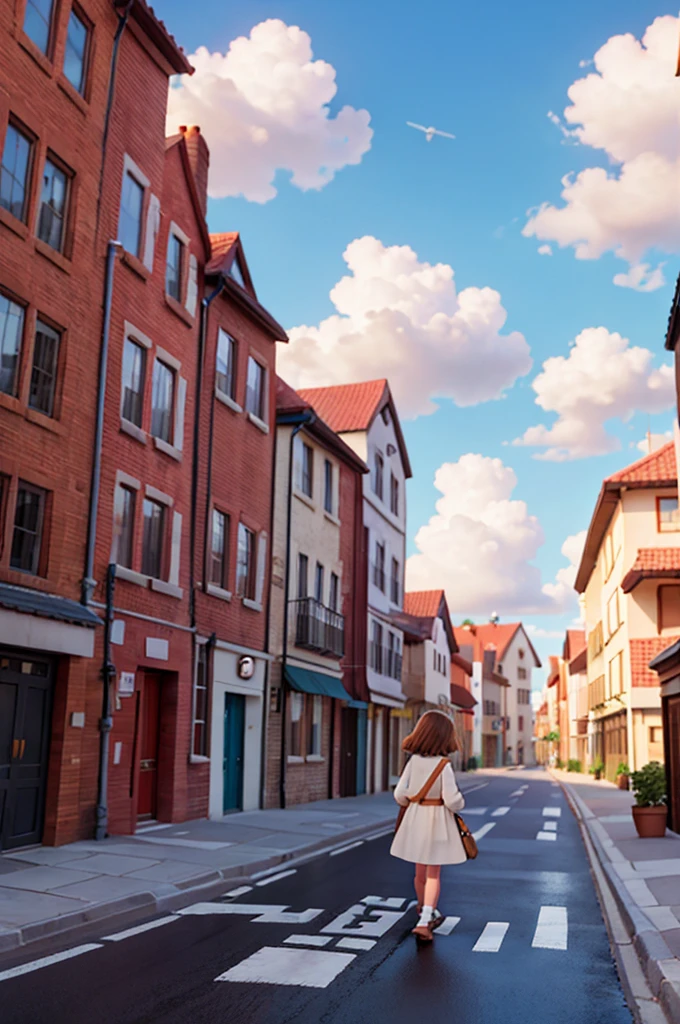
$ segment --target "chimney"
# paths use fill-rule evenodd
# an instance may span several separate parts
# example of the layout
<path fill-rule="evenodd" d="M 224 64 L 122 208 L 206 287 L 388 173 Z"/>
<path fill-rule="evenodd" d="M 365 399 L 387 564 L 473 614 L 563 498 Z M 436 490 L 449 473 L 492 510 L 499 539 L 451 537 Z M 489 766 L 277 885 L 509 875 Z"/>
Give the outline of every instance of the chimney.
<path fill-rule="evenodd" d="M 205 219 L 207 212 L 207 194 L 209 159 L 209 149 L 201 133 L 200 126 L 180 126 L 179 130 L 184 137 L 191 167 L 195 179 L 202 212 Z"/>

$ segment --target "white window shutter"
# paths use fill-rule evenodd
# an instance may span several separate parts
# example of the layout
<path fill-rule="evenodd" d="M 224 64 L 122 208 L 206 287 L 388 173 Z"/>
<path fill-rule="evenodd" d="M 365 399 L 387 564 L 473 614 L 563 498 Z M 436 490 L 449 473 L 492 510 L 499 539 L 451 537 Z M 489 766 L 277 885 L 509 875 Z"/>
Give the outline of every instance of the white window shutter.
<path fill-rule="evenodd" d="M 183 451 L 183 444 L 185 413 L 187 386 L 186 378 L 178 377 L 177 396 L 175 410 L 174 437 L 174 447 L 179 451 Z"/>
<path fill-rule="evenodd" d="M 160 201 L 158 197 L 151 193 L 147 213 L 146 229 L 144 239 L 144 253 L 143 262 L 145 267 L 152 273 L 153 268 L 155 249 L 155 245 L 160 226 Z"/>
<path fill-rule="evenodd" d="M 259 535 L 258 541 L 257 564 L 256 589 L 256 602 L 259 606 L 263 604 L 264 585 L 266 570 L 267 542 L 268 538 L 267 533 L 263 531 Z"/>
<path fill-rule="evenodd" d="M 185 307 L 191 316 L 195 316 L 196 310 L 198 290 L 198 269 L 196 256 L 192 253 L 189 258 L 187 289 Z"/>
<path fill-rule="evenodd" d="M 169 570 L 169 583 L 178 587 L 179 583 L 181 546 L 182 522 L 183 517 L 181 513 L 174 511 L 173 516 L 171 542 L 170 569 Z"/>

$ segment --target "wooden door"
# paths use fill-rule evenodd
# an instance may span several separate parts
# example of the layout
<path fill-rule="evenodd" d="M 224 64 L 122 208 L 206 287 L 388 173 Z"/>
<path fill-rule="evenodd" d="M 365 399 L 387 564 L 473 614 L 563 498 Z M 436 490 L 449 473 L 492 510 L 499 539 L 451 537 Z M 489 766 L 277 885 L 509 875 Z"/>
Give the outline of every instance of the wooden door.
<path fill-rule="evenodd" d="M 356 708 L 343 707 L 341 713 L 341 758 L 342 758 L 340 775 L 341 797 L 356 796 L 357 772 L 357 738 L 358 718 Z"/>
<path fill-rule="evenodd" d="M 243 801 L 243 768 L 244 746 L 245 696 L 226 692 L 225 697 L 224 725 L 223 774 L 223 813 L 242 809 Z"/>
<path fill-rule="evenodd" d="M 157 812 L 158 772 L 158 758 L 159 748 L 161 679 L 158 674 L 147 672 L 144 678 L 139 748 L 140 752 L 140 764 L 137 813 L 140 819 L 155 819 Z"/>
<path fill-rule="evenodd" d="M 50 734 L 52 683 L 52 661 L 29 654 L 0 652 L 0 849 L 8 849 L 41 842 L 42 836 Z"/>

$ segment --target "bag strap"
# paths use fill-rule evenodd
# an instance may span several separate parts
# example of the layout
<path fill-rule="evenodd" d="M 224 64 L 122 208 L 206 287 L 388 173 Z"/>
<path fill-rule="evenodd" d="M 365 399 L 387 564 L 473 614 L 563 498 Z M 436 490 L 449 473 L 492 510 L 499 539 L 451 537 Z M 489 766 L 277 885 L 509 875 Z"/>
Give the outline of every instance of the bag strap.
<path fill-rule="evenodd" d="M 409 800 L 410 803 L 419 803 L 424 799 L 431 788 L 442 773 L 448 763 L 449 763 L 448 758 L 442 758 L 437 766 L 428 778 L 426 782 L 417 795 Z"/>

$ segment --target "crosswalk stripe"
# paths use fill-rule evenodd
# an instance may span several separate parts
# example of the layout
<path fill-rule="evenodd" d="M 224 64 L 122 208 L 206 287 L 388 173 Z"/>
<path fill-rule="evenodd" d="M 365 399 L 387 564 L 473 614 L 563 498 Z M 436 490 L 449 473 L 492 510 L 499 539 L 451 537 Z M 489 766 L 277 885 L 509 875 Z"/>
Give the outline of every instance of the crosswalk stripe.
<path fill-rule="evenodd" d="M 332 936 L 293 934 L 284 939 L 284 944 L 300 946 L 304 946 L 323 947 L 332 941 Z"/>
<path fill-rule="evenodd" d="M 490 952 L 498 952 L 501 946 L 509 927 L 509 923 L 503 922 L 488 922 L 485 927 L 482 933 L 473 947 L 473 951 Z"/>
<path fill-rule="evenodd" d="M 508 813 L 510 809 L 509 807 L 499 807 L 492 812 L 492 817 L 499 817 L 504 815 Z"/>
<path fill-rule="evenodd" d="M 542 813 L 544 817 L 561 817 L 561 808 L 551 807 L 544 807 Z"/>
<path fill-rule="evenodd" d="M 436 930 L 437 935 L 442 936 L 450 935 L 455 928 L 458 923 L 460 923 L 461 917 L 447 916 L 442 923 Z"/>
<path fill-rule="evenodd" d="M 547 821 L 543 823 L 543 831 L 557 831 L 557 821 Z"/>
<path fill-rule="evenodd" d="M 532 943 L 532 947 L 549 949 L 566 950 L 568 942 L 568 925 L 567 908 L 558 906 L 541 906 L 537 924 Z"/>
<path fill-rule="evenodd" d="M 475 832 L 473 834 L 474 839 L 478 841 L 494 828 L 497 823 L 495 822 L 488 822 Z"/>
<path fill-rule="evenodd" d="M 336 948 L 347 949 L 361 951 L 366 951 L 372 949 L 376 944 L 377 940 L 373 939 L 345 937 L 338 940 L 336 944 Z"/>
<path fill-rule="evenodd" d="M 556 832 L 539 831 L 536 837 L 537 840 L 542 841 L 556 841 L 557 837 Z"/>

